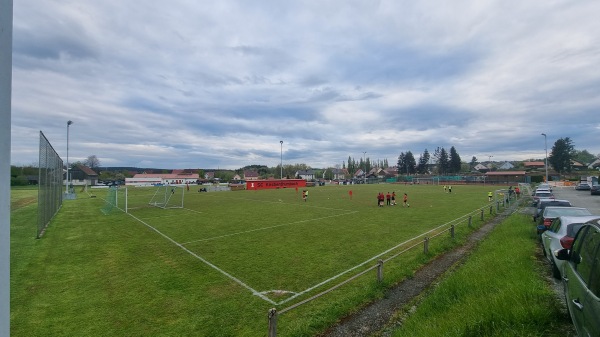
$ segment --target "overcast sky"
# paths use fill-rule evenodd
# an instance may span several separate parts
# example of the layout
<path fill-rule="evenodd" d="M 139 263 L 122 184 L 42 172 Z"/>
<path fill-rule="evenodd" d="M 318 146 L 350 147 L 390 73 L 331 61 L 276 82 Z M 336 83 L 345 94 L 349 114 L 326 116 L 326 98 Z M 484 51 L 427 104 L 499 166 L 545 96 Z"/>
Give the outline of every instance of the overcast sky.
<path fill-rule="evenodd" d="M 571 1 L 353 1 L 318 1 L 66 0 L 46 1 L 22 0 L 14 1 L 12 132 L 12 164 L 37 163 L 40 129 L 66 162 L 67 120 L 74 121 L 69 130 L 69 162 L 96 155 L 103 166 L 129 166 L 167 168 L 239 168 L 250 164 L 279 165 L 282 150 L 283 164 L 303 163 L 316 168 L 340 165 L 350 157 L 396 162 L 399 154 L 411 150 L 417 159 L 424 150 L 455 147 L 463 161 L 514 160 L 545 157 L 543 133 L 547 133 L 548 152 L 557 139 L 570 136 L 576 149 L 600 154 L 600 2 L 591 0 Z"/>

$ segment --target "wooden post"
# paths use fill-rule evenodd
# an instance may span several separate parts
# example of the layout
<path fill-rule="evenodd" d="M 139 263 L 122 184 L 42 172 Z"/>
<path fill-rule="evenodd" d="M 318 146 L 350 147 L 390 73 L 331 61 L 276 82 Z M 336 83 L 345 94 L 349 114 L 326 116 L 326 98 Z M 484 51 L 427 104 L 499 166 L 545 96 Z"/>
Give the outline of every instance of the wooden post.
<path fill-rule="evenodd" d="M 472 226 L 472 216 L 469 216 L 468 221 L 468 227 L 471 228 Z"/>
<path fill-rule="evenodd" d="M 427 254 L 428 254 L 428 248 L 429 238 L 427 237 L 425 237 L 424 242 L 424 253 Z"/>
<path fill-rule="evenodd" d="M 481 210 L 481 215 L 480 218 L 482 222 L 484 219 L 484 212 L 482 208 Z"/>
<path fill-rule="evenodd" d="M 268 312 L 268 337 L 276 337 L 277 335 L 277 311 L 275 308 L 271 308 Z"/>
<path fill-rule="evenodd" d="M 377 278 L 379 283 L 383 282 L 383 265 L 384 263 L 382 259 L 379 259 L 378 262 L 377 274 Z"/>
<path fill-rule="evenodd" d="M 489 213 L 492 214 L 493 214 L 493 206 L 490 206 L 490 208 Z"/>
<path fill-rule="evenodd" d="M 454 224 L 452 225 L 451 226 L 450 230 L 451 238 L 453 238 L 454 240 L 455 236 L 455 228 Z"/>

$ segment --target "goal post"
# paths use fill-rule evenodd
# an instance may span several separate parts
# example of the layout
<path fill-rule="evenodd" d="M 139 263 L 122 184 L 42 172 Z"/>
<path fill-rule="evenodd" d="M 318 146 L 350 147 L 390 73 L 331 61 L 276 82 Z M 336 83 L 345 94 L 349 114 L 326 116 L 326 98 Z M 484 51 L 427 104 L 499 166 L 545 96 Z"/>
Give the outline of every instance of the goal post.
<path fill-rule="evenodd" d="M 184 204 L 185 188 L 177 185 L 163 185 L 159 186 L 130 186 L 112 187 L 108 189 L 106 200 L 106 204 L 103 211 L 106 215 L 114 208 L 118 209 L 126 213 L 136 209 L 147 209 L 155 207 L 165 209 L 184 208 Z"/>
<path fill-rule="evenodd" d="M 424 184 L 435 185 L 439 185 L 439 177 L 434 177 L 430 178 L 414 178 L 413 180 L 414 184 Z"/>

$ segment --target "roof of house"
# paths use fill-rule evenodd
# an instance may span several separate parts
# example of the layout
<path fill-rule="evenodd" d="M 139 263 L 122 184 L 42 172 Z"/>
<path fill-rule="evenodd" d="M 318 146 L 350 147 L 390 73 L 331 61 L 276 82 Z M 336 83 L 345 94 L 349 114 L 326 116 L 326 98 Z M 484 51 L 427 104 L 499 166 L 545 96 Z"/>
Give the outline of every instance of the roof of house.
<path fill-rule="evenodd" d="M 244 173 L 244 177 L 258 177 L 259 175 L 257 171 L 249 170 L 245 170 Z"/>
<path fill-rule="evenodd" d="M 151 178 L 172 179 L 198 179 L 200 175 L 196 174 L 174 174 L 170 173 L 166 174 L 147 174 L 141 173 L 143 174 L 136 174 L 135 173 L 134 178 Z"/>
<path fill-rule="evenodd" d="M 490 176 L 497 176 L 516 175 L 525 175 L 526 173 L 526 171 L 496 171 L 492 172 L 489 172 L 485 173 L 485 175 Z"/>
<path fill-rule="evenodd" d="M 542 161 L 532 161 L 528 162 L 524 162 L 524 166 L 526 167 L 531 166 L 543 166 L 546 164 Z"/>
<path fill-rule="evenodd" d="M 84 173 L 89 176 L 96 176 L 98 175 L 95 171 L 90 168 L 86 166 L 81 164 L 77 164 L 76 166 Z"/>
<path fill-rule="evenodd" d="M 307 169 L 309 170 L 301 170 L 297 171 L 297 175 L 314 175 L 314 171 L 311 169 Z"/>

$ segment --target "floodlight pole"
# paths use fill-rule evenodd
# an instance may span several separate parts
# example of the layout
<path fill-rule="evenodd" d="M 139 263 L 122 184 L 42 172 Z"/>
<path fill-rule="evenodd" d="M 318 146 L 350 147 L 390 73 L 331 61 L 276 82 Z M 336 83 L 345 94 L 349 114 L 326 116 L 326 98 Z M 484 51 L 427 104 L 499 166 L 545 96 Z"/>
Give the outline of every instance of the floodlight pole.
<path fill-rule="evenodd" d="M 545 182 L 548 183 L 548 162 L 547 145 L 547 135 L 544 133 L 540 134 L 543 136 L 544 136 L 545 142 Z"/>
<path fill-rule="evenodd" d="M 67 162 L 66 177 L 65 186 L 66 184 L 66 189 L 65 193 L 69 194 L 69 126 L 74 123 L 70 120 L 67 123 Z"/>
<path fill-rule="evenodd" d="M 281 148 L 280 153 L 280 179 L 283 179 L 283 174 L 282 157 L 282 148 L 283 142 L 281 139 L 280 141 Z"/>

